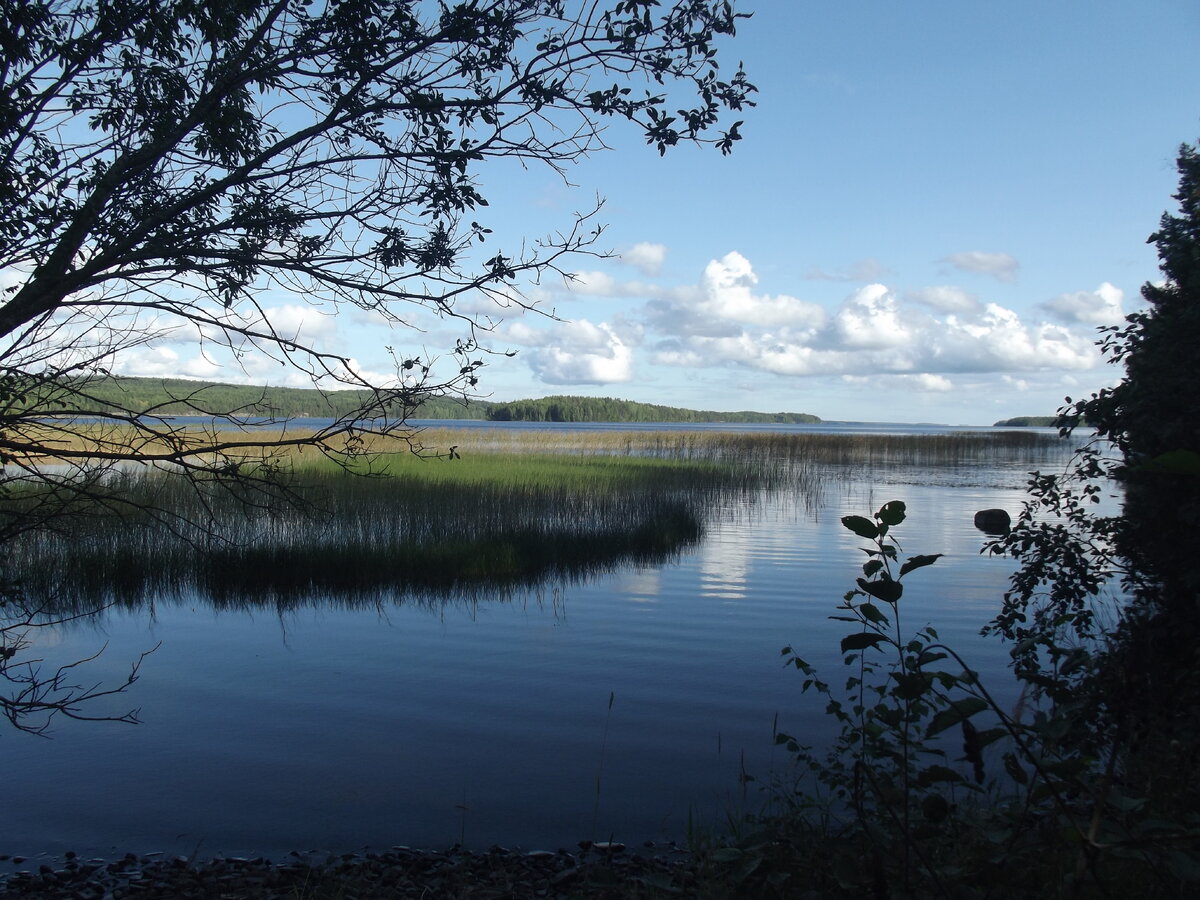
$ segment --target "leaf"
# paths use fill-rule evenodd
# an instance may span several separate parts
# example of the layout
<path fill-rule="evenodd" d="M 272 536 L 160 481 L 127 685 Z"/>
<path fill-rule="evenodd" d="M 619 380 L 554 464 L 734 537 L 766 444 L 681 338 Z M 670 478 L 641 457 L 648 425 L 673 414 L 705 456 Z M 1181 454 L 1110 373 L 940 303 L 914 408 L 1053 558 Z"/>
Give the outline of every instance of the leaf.
<path fill-rule="evenodd" d="M 875 523 L 864 517 L 860 516 L 844 516 L 841 521 L 844 527 L 845 527 L 861 537 L 869 539 L 875 539 L 879 534 L 879 530 Z"/>
<path fill-rule="evenodd" d="M 881 559 L 872 559 L 863 565 L 863 572 L 868 577 L 872 577 L 882 569 L 884 564 Z"/>
<path fill-rule="evenodd" d="M 949 813 L 950 809 L 949 803 L 945 798 L 938 794 L 932 794 L 925 797 L 922 801 L 921 806 L 924 817 L 931 822 L 935 823 L 942 822 Z"/>
<path fill-rule="evenodd" d="M 992 728 L 977 733 L 977 743 L 980 748 L 985 747 L 998 740 L 1009 736 L 1008 730 L 1002 728 Z"/>
<path fill-rule="evenodd" d="M 931 737 L 970 718 L 970 717 L 987 708 L 987 704 L 984 700 L 974 697 L 968 697 L 957 701 L 953 701 L 949 707 L 938 712 L 931 721 L 926 732 L 926 737 Z"/>
<path fill-rule="evenodd" d="M 901 577 L 916 569 L 931 565 L 944 554 L 939 553 L 930 555 L 920 555 L 912 557 L 901 566 L 900 573 Z"/>
<path fill-rule="evenodd" d="M 876 515 L 876 518 L 886 526 L 894 526 L 903 522 L 906 516 L 906 504 L 902 501 L 894 500 L 885 504 Z"/>
<path fill-rule="evenodd" d="M 861 578 L 856 581 L 862 590 L 878 599 L 888 603 L 894 603 L 899 600 L 903 592 L 903 584 L 886 577 L 873 581 L 867 581 Z"/>
<path fill-rule="evenodd" d="M 926 787 L 938 782 L 962 783 L 966 779 L 958 772 L 945 766 L 937 765 L 931 765 L 919 773 L 917 780 L 920 786 Z"/>
<path fill-rule="evenodd" d="M 909 673 L 895 672 L 891 675 L 897 683 L 892 692 L 897 698 L 907 700 L 914 700 L 919 698 L 928 691 L 932 678 L 922 673 Z"/>
<path fill-rule="evenodd" d="M 1003 761 L 1005 770 L 1011 778 L 1019 784 L 1026 784 L 1028 780 L 1028 775 L 1020 765 L 1012 752 L 1005 752 L 1003 755 Z"/>
<path fill-rule="evenodd" d="M 859 632 L 844 637 L 841 642 L 841 649 L 842 653 L 865 649 L 876 645 L 887 640 L 885 636 L 872 632 Z"/>
<path fill-rule="evenodd" d="M 869 603 L 865 603 L 856 608 L 868 621 L 878 624 L 888 624 L 890 619 L 877 607 Z"/>

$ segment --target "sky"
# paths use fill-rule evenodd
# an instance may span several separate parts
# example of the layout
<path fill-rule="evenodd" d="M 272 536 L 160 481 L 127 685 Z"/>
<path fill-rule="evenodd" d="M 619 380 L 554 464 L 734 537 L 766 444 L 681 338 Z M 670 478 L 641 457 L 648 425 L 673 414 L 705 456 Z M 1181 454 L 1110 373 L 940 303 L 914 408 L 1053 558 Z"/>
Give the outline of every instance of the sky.
<path fill-rule="evenodd" d="M 1120 377 L 1095 346 L 1097 330 L 1140 308 L 1141 284 L 1159 277 L 1154 248 L 1146 243 L 1176 189 L 1175 155 L 1180 144 L 1200 139 L 1200 5 L 1193 0 L 1013 0 L 1007 3 L 739 0 L 738 9 L 754 13 L 720 49 L 727 75 L 740 59 L 759 92 L 732 155 L 685 147 L 661 157 L 630 129 L 611 128 L 611 148 L 572 168 L 566 181 L 543 167 L 481 169 L 480 182 L 496 244 L 507 247 L 569 225 L 572 213 L 603 197 L 601 246 L 615 256 L 577 260 L 575 283 L 550 278 L 525 290 L 552 317 L 510 309 L 486 340 L 496 352 L 481 371 L 480 395 L 494 401 L 559 394 L 605 396 L 700 409 L 808 412 L 829 420 L 987 424 L 1014 415 L 1051 415 L 1067 396 L 1085 396 Z M 439 331 L 388 333 L 368 317 L 314 317 L 297 298 L 278 298 L 278 315 L 369 371 L 387 370 L 386 346 L 405 354 L 445 345 Z M 271 371 L 219 369 L 198 359 L 199 347 L 145 347 L 114 367 L 131 374 L 190 375 L 237 381 L 287 379 Z"/>

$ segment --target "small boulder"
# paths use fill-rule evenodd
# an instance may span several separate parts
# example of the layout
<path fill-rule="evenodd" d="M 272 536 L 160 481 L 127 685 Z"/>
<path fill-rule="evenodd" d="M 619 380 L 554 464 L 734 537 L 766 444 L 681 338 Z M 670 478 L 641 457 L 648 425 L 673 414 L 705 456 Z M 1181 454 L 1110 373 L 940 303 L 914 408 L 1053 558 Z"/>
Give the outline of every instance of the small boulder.
<path fill-rule="evenodd" d="M 1011 532 L 1011 517 L 1005 510 L 996 508 L 981 510 L 974 515 L 974 524 L 976 528 L 990 535 L 1004 536 Z"/>

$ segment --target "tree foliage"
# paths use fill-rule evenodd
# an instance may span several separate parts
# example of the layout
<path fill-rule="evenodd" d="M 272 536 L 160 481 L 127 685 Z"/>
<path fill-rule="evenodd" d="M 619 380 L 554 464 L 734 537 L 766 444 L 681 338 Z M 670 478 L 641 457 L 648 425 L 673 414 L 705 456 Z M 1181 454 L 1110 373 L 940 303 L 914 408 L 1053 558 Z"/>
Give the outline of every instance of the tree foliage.
<path fill-rule="evenodd" d="M 1193 810 L 1200 793 L 1194 774 L 1200 761 L 1200 694 L 1194 682 L 1200 658 L 1200 422 L 1192 359 L 1200 336 L 1200 151 L 1184 144 L 1179 155 L 1178 214 L 1167 213 L 1149 240 L 1157 246 L 1163 279 L 1142 288 L 1147 307 L 1127 317 L 1125 326 L 1104 329 L 1101 344 L 1111 362 L 1125 367 L 1119 384 L 1069 404 L 1061 413 L 1066 434 L 1086 422 L 1095 432 L 1065 473 L 1034 475 L 1030 500 L 1014 531 L 994 548 L 1012 553 L 1022 563 L 993 629 L 1013 640 L 1017 671 L 1057 702 L 1072 702 L 1083 710 L 1074 736 L 1110 753 L 1115 776 L 1129 789 L 1152 799 L 1161 815 Z M 1112 620 L 1097 619 L 1097 597 L 1119 590 Z M 1099 503 L 1116 489 L 1120 508 L 1107 510 Z"/>
<path fill-rule="evenodd" d="M 608 398 L 598 398 L 574 396 L 552 396 L 541 398 L 495 404 L 488 410 L 487 417 L 494 421 L 569 422 L 723 422 L 800 424 L 821 422 L 817 416 L 801 413 L 721 412 L 689 409 Z"/>
<path fill-rule="evenodd" d="M 564 0 L 464 0 L 454 3 L 407 0 L 234 0 L 2 0 L 0 9 L 0 268 L 8 282 L 0 302 L 0 445 L 10 457 L 53 446 L 55 436 L 28 425 L 29 413 L 97 417 L 146 430 L 155 426 L 131 408 L 121 415 L 99 407 L 76 376 L 104 370 L 116 355 L 158 338 L 193 339 L 238 359 L 260 353 L 327 385 L 367 389 L 370 398 L 323 436 L 345 435 L 369 419 L 376 429 L 397 428 L 424 396 L 474 387 L 483 361 L 481 334 L 495 320 L 470 313 L 483 297 L 525 305 L 521 283 L 563 270 L 572 254 L 594 252 L 594 209 L 581 213 L 562 232 L 512 248 L 492 245 L 479 167 L 504 159 L 560 170 L 603 147 L 607 120 L 626 120 L 662 153 L 678 143 L 710 144 L 727 153 L 739 137 L 739 122 L 723 123 L 723 113 L 750 105 L 753 88 L 741 70 L 722 80 L 715 45 L 741 17 L 726 0 L 571 2 Z M 462 333 L 437 366 L 427 353 L 396 353 L 393 383 L 376 385 L 349 360 L 273 323 L 269 300 L 282 296 L 306 303 L 322 314 L 354 308 L 401 328 L 422 312 L 462 324 Z M 167 451 L 137 453 L 124 438 L 95 446 L 89 456 L 120 455 L 196 465 L 208 448 L 185 447 L 159 426 Z M 209 407 L 201 395 L 195 411 L 230 414 L 237 410 Z"/>
<path fill-rule="evenodd" d="M 352 390 L 332 391 L 274 386 L 261 387 L 177 379 L 102 377 L 91 380 L 87 388 L 98 404 L 103 404 L 115 411 L 126 408 L 157 411 L 160 415 L 185 416 L 194 414 L 194 399 L 200 395 L 208 406 L 239 410 L 242 415 L 267 418 L 334 418 L 347 416 L 370 399 L 365 392 Z M 556 422 L 725 422 L 779 424 L 816 424 L 822 420 L 807 413 L 718 412 L 641 403 L 613 398 L 560 395 L 550 397 L 503 402 L 447 396 L 424 399 L 417 413 L 420 419 Z"/>
<path fill-rule="evenodd" d="M 732 114 L 752 104 L 753 88 L 740 68 L 721 77 L 717 47 L 743 17 L 729 0 L 115 0 L 0 0 L 0 543 L 30 528 L 69 528 L 73 515 L 119 510 L 131 501 L 105 486 L 113 467 L 136 461 L 182 471 L 202 497 L 226 487 L 239 502 L 272 502 L 280 479 L 272 453 L 299 442 L 352 455 L 365 445 L 362 433 L 405 434 L 405 422 L 425 398 L 472 391 L 489 351 L 485 335 L 497 318 L 476 310 L 531 306 L 521 286 L 560 274 L 578 254 L 599 254 L 596 208 L 582 210 L 558 232 L 529 240 L 492 233 L 480 173 L 488 165 L 543 166 L 560 173 L 604 145 L 609 122 L 630 126 L 662 154 L 677 144 L 709 145 L 726 154 L 741 135 Z M 206 357 L 259 368 L 271 362 L 319 387 L 354 389 L 359 400 L 314 434 L 236 432 L 251 412 L 237 399 L 199 389 L 172 398 L 195 415 L 224 417 L 236 430 L 181 428 L 156 409 L 92 392 L 123 353 L 171 341 L 197 341 Z M 345 354 L 317 342 L 273 311 L 281 298 L 323 316 L 349 311 L 400 330 L 437 326 L 448 342 L 436 348 L 388 349 L 394 371 L 372 377 Z M 2 605 L 5 662 L 25 646 L 22 626 L 39 624 L 16 592 Z"/>

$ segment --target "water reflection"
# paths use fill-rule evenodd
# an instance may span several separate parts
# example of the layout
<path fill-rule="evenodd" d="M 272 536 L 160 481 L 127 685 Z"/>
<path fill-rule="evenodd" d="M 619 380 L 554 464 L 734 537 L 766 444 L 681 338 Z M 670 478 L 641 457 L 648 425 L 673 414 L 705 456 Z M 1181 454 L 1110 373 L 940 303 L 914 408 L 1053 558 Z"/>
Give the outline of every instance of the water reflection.
<path fill-rule="evenodd" d="M 63 655 L 111 644 L 90 679 L 118 677 L 139 652 L 163 640 L 134 690 L 146 722 L 137 728 L 65 725 L 54 742 L 7 742 L 6 761 L 19 773 L 5 798 L 23 817 L 0 828 L 3 851 L 149 851 L 285 855 L 290 850 L 453 844 L 553 847 L 591 836 L 598 762 L 610 694 L 615 694 L 607 742 L 598 830 L 626 841 L 682 836 L 690 815 L 713 824 L 744 801 L 737 779 L 742 762 L 764 784 L 781 763 L 771 742 L 772 721 L 818 742 L 824 733 L 821 710 L 804 704 L 795 678 L 778 664 L 782 644 L 797 645 L 822 669 L 840 671 L 840 629 L 827 618 L 859 570 L 862 552 L 837 521 L 899 497 L 910 505 L 905 552 L 947 554 L 906 592 L 908 623 L 930 622 L 990 680 L 1006 670 L 1005 648 L 982 645 L 976 635 L 1006 586 L 1009 562 L 981 556 L 972 514 L 985 507 L 1018 508 L 1023 470 L 1038 463 L 1013 461 L 1010 467 L 977 468 L 971 480 L 927 466 L 924 485 L 888 485 L 886 469 L 852 482 L 837 463 L 821 470 L 825 505 L 811 505 L 811 493 L 707 487 L 693 491 L 657 478 L 622 491 L 562 493 L 385 490 L 378 481 L 359 482 L 326 498 L 333 511 L 309 528 L 298 511 L 228 520 L 255 540 L 253 554 L 225 556 L 221 542 L 200 543 L 198 557 L 185 545 L 138 540 L 134 529 L 92 530 L 21 550 L 45 590 L 121 599 L 102 621 L 55 631 Z M 458 563 L 407 562 L 401 544 L 458 544 L 464 563 L 488 553 L 510 562 L 503 581 L 470 580 Z M 441 524 L 416 517 L 413 510 L 437 508 Z"/>
<path fill-rule="evenodd" d="M 28 534 L 10 546 L 10 558 L 27 594 L 49 610 L 79 612 L 115 604 L 131 609 L 179 597 L 199 597 L 217 609 L 264 607 L 285 610 L 304 605 L 367 607 L 386 601 L 431 605 L 508 597 L 513 591 L 550 583 L 573 583 L 625 566 L 660 566 L 701 542 L 706 526 L 721 509 L 750 500 L 752 491 L 715 485 L 640 487 L 634 490 L 574 494 L 553 489 L 540 492 L 442 488 L 436 498 L 422 496 L 401 482 L 341 483 L 332 510 L 321 506 L 263 514 L 231 510 L 209 530 L 180 535 L 178 528 L 121 518 L 83 522 L 69 534 Z M 150 490 L 139 483 L 131 490 Z"/>

